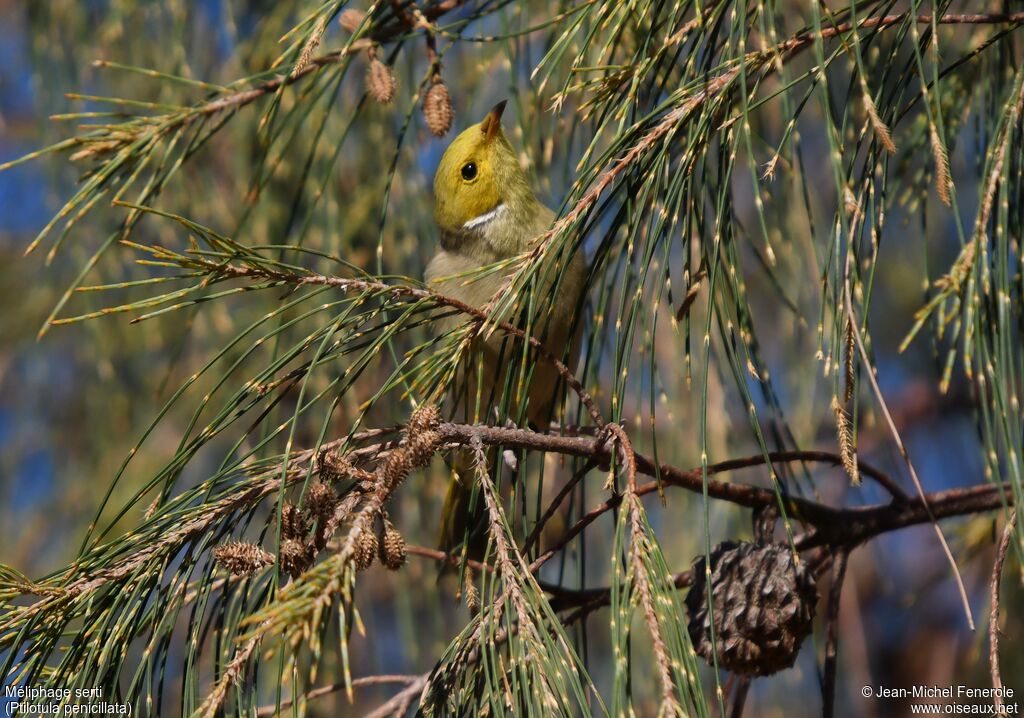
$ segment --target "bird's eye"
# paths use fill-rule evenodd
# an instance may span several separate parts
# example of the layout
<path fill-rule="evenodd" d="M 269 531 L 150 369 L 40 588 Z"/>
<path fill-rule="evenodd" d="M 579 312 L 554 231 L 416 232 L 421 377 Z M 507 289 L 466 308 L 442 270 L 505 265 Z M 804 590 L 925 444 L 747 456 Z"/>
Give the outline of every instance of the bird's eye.
<path fill-rule="evenodd" d="M 477 174 L 477 167 L 474 162 L 470 162 L 461 167 L 461 175 L 464 180 L 470 181 L 476 178 Z"/>

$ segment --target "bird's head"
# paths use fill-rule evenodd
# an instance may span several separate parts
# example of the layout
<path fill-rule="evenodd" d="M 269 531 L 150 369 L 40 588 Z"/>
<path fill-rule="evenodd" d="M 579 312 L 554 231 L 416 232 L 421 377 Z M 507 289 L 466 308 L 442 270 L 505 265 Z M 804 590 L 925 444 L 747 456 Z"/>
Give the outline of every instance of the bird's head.
<path fill-rule="evenodd" d="M 501 126 L 501 116 L 506 103 L 502 100 L 480 122 L 469 127 L 456 137 L 444 152 L 434 178 L 435 207 L 434 212 L 436 222 L 443 232 L 460 233 L 482 225 L 498 213 L 516 209 L 522 198 L 533 198 L 526 175 L 520 166 L 515 153 Z"/>

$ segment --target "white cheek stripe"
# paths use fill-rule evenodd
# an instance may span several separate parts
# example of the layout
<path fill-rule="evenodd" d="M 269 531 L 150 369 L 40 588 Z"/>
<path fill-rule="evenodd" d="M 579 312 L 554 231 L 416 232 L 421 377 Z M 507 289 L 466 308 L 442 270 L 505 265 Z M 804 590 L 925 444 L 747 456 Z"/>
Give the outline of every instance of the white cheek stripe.
<path fill-rule="evenodd" d="M 504 213 L 506 209 L 506 205 L 502 203 L 499 204 L 493 209 L 466 222 L 463 226 L 464 229 L 471 229 L 487 223 L 495 219 Z"/>

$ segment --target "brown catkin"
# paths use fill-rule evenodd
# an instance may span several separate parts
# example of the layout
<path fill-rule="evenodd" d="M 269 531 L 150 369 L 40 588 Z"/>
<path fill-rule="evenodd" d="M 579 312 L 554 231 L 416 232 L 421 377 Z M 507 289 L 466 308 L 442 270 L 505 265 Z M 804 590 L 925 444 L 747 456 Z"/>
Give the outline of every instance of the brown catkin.
<path fill-rule="evenodd" d="M 845 350 L 844 377 L 845 381 L 844 394 L 844 402 L 848 404 L 852 400 L 855 390 L 855 343 L 854 326 L 851 319 L 848 317 L 845 329 Z"/>
<path fill-rule="evenodd" d="M 379 545 L 379 557 L 382 564 L 390 570 L 398 570 L 406 563 L 406 545 L 404 539 L 399 532 L 389 520 L 385 519 L 384 524 L 383 537 Z"/>
<path fill-rule="evenodd" d="M 371 48 L 368 52 L 370 61 L 366 77 L 367 88 L 371 96 L 378 102 L 382 104 L 388 104 L 394 99 L 396 92 L 396 80 L 391 68 L 378 58 L 375 49 Z"/>
<path fill-rule="evenodd" d="M 449 132 L 453 124 L 454 114 L 448 90 L 440 75 L 435 75 L 424 99 L 423 112 L 426 124 L 431 133 L 438 137 L 442 137 Z"/>
<path fill-rule="evenodd" d="M 406 450 L 410 468 L 418 468 L 427 465 L 435 452 L 440 442 L 440 434 L 435 430 L 428 430 L 420 433 L 414 437 L 410 437 Z"/>
<path fill-rule="evenodd" d="M 217 562 L 236 576 L 245 576 L 250 575 L 262 568 L 274 563 L 274 556 L 255 544 L 244 542 L 230 542 L 221 545 L 214 549 L 214 557 Z"/>
<path fill-rule="evenodd" d="M 407 450 L 405 446 L 399 446 L 392 450 L 382 461 L 378 467 L 378 473 L 384 486 L 393 488 L 403 481 L 412 468 L 408 455 Z"/>
<path fill-rule="evenodd" d="M 935 167 L 936 190 L 940 199 L 947 207 L 951 205 L 951 193 L 952 181 L 950 173 L 948 155 L 946 149 L 943 145 L 934 125 L 931 125 L 929 136 Z"/>
<path fill-rule="evenodd" d="M 357 569 L 362 570 L 369 568 L 372 564 L 377 554 L 378 546 L 378 540 L 374 532 L 370 530 L 363 530 L 358 537 L 356 541 L 354 556 L 354 561 Z"/>
<path fill-rule="evenodd" d="M 832 403 L 832 408 L 835 415 L 840 452 L 843 465 L 854 486 L 859 486 L 861 482 L 849 417 L 839 402 L 837 397 L 833 396 Z"/>
<path fill-rule="evenodd" d="M 327 26 L 327 15 L 321 15 L 310 34 L 292 71 L 292 78 L 298 77 L 303 70 L 309 65 L 314 53 L 319 46 Z"/>
<path fill-rule="evenodd" d="M 349 8 L 340 13 L 338 21 L 340 26 L 349 33 L 355 32 L 362 23 L 366 15 L 363 11 L 353 8 Z"/>
<path fill-rule="evenodd" d="M 873 99 L 865 86 L 864 98 L 866 110 L 874 133 L 885 150 L 890 154 L 894 154 L 896 150 L 889 128 L 879 115 Z"/>

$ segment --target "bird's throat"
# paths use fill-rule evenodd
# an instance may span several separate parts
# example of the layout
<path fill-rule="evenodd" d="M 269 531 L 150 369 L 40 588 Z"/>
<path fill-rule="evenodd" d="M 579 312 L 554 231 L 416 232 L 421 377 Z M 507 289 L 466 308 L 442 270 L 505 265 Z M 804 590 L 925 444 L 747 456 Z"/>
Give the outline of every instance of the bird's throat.
<path fill-rule="evenodd" d="M 481 229 L 503 215 L 508 210 L 506 205 L 503 201 L 489 211 L 475 217 L 464 223 L 462 229 L 466 230 Z"/>

